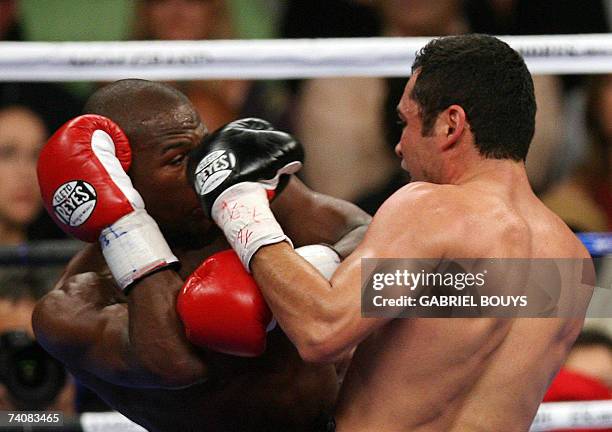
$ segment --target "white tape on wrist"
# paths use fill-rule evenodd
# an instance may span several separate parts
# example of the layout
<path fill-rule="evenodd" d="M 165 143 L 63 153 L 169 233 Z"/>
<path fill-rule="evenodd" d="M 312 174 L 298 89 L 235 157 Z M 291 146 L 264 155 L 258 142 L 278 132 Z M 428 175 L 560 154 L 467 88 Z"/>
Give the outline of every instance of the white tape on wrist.
<path fill-rule="evenodd" d="M 230 187 L 217 198 L 212 207 L 212 218 L 223 231 L 228 241 L 241 260 L 246 270 L 250 272 L 249 264 L 252 257 L 262 246 L 278 243 L 285 241 L 292 245 L 291 241 L 284 233 L 271 211 L 265 187 L 259 183 L 251 182 L 243 182 Z"/>
<path fill-rule="evenodd" d="M 332 248 L 328 246 L 320 244 L 311 245 L 305 246 L 295 249 L 295 251 L 313 266 L 328 280 L 330 280 L 333 274 L 341 262 L 341 260 L 337 252 Z"/>
<path fill-rule="evenodd" d="M 101 233 L 99 239 L 105 259 L 117 283 L 123 290 L 135 281 L 156 270 L 169 265 L 178 261 L 170 249 L 154 219 L 148 215 L 145 210 L 136 210 L 120 219 Z"/>
<path fill-rule="evenodd" d="M 315 244 L 301 247 L 294 250 L 314 267 L 329 281 L 331 277 L 341 262 L 340 256 L 338 254 L 334 249 L 329 246 L 321 244 Z M 273 318 L 266 329 L 267 333 L 271 331 L 276 327 L 277 323 L 276 319 Z"/>

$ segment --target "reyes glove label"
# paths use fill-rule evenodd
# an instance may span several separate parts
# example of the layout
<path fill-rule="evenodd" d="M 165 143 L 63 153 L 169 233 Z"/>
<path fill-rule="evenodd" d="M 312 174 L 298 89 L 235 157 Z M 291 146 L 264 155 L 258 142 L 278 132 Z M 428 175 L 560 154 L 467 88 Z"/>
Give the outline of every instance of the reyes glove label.
<path fill-rule="evenodd" d="M 58 219 L 68 226 L 75 227 L 79 226 L 86 222 L 92 214 L 97 202 L 95 189 L 92 185 L 82 180 L 72 180 L 61 185 L 54 191 L 52 203 L 54 212 Z"/>
<path fill-rule="evenodd" d="M 304 157 L 303 147 L 293 136 L 276 129 L 267 121 L 254 118 L 249 118 L 231 122 L 205 137 L 199 145 L 190 154 L 187 167 L 187 174 L 190 182 L 199 196 L 206 215 L 210 217 L 212 205 L 222 192 L 234 185 L 244 182 L 261 182 L 269 190 L 278 188 L 277 193 L 286 185 L 288 178 L 279 179 L 281 174 L 290 174 L 298 170 Z M 287 166 L 297 167 L 286 172 Z"/>
<path fill-rule="evenodd" d="M 237 159 L 234 153 L 230 150 L 216 150 L 205 156 L 198 164 L 195 171 L 195 181 L 194 185 L 199 195 L 203 195 L 207 194 L 213 190 L 232 174 L 237 164 Z"/>

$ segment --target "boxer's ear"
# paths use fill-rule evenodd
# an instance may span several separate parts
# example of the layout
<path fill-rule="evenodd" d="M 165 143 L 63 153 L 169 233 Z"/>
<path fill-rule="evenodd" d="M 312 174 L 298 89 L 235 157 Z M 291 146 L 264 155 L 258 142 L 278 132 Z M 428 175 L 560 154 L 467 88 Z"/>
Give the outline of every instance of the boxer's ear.
<path fill-rule="evenodd" d="M 467 122 L 466 114 L 464 110 L 461 106 L 454 104 L 441 112 L 438 118 L 438 126 L 440 135 L 443 140 L 441 148 L 442 151 L 452 148 L 461 138 L 466 130 L 469 130 L 469 125 Z"/>

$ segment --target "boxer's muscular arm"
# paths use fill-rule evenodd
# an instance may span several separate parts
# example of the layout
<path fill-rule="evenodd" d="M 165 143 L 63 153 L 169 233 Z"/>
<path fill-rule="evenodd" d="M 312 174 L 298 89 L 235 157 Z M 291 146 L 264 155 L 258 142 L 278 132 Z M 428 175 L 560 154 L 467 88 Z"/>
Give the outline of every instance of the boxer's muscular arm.
<path fill-rule="evenodd" d="M 73 259 L 55 288 L 37 304 L 33 317 L 33 326 L 39 341 L 46 349 L 65 363 L 71 370 L 91 373 L 111 383 L 126 386 L 149 387 L 178 387 L 191 384 L 205 377 L 206 367 L 187 342 L 174 310 L 175 295 L 183 282 L 172 270 L 164 270 L 149 276 L 140 282 L 144 286 L 137 286 L 133 293 L 137 295 L 128 301 L 115 285 L 111 275 L 92 271 L 106 268 L 97 245 L 89 245 Z M 147 289 L 156 289 L 157 294 L 149 301 L 143 298 Z M 166 358 L 161 358 L 160 351 L 164 352 Z"/>
<path fill-rule="evenodd" d="M 260 248 L 251 261 L 252 272 L 278 322 L 305 360 L 316 362 L 334 362 L 348 350 L 352 349 L 371 333 L 385 323 L 390 318 L 361 318 L 361 258 L 439 257 L 443 255 L 444 234 L 445 230 L 437 220 L 428 209 L 436 205 L 432 198 L 419 193 L 418 186 L 409 186 L 394 195 L 379 211 L 370 225 L 363 241 L 335 272 L 330 282 L 326 281 L 316 270 L 294 252 L 286 242 Z"/>
<path fill-rule="evenodd" d="M 343 257 L 348 256 L 362 240 L 371 219 L 369 215 L 351 203 L 312 191 L 296 177 L 292 176 L 285 190 L 272 204 L 272 209 L 277 219 L 285 232 L 292 240 L 296 247 L 317 243 L 326 243 L 334 246 L 335 250 Z"/>

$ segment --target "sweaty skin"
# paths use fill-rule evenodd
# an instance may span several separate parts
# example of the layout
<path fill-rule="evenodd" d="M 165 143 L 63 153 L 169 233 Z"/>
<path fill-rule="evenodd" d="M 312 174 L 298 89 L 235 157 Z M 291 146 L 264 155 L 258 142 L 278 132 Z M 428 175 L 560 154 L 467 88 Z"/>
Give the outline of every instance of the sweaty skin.
<path fill-rule="evenodd" d="M 135 188 L 142 194 L 148 212 L 157 222 L 181 264 L 180 270 L 164 269 L 137 281 L 127 298 L 117 287 L 105 263 L 98 244 L 89 245 L 70 262 L 55 289 L 39 302 L 33 315 L 33 327 L 40 343 L 64 363 L 72 373 L 118 411 L 152 431 L 267 431 L 271 430 L 312 431 L 330 411 L 337 395 L 337 378 L 333 366 L 313 365 L 303 361 L 294 347 L 279 328 L 268 334 L 268 350 L 259 358 L 239 358 L 198 349 L 187 341 L 175 308 L 177 295 L 185 279 L 207 256 L 230 247 L 212 222 L 204 217 L 197 197 L 187 182 L 185 169 L 187 153 L 201 142 L 206 130 L 190 103 L 154 85 L 136 85 L 136 91 L 122 89 L 119 95 L 112 93 L 92 111 L 114 119 L 130 138 L 134 158 L 129 173 Z M 323 242 L 336 245 L 345 257 L 361 239 L 369 217 L 350 204 L 314 193 L 293 177 L 287 187 L 273 203 L 276 215 L 299 245 Z"/>
<path fill-rule="evenodd" d="M 420 112 L 410 94 L 419 73 L 412 75 L 398 107 L 398 113 L 405 126 L 396 150 L 415 181 L 396 192 L 377 212 L 361 244 L 341 265 L 328 283 L 284 243 L 262 247 L 251 260 L 253 273 L 279 323 L 305 359 L 314 362 L 331 362 L 358 345 L 341 390 L 335 413 L 338 431 L 433 432 L 527 431 L 548 385 L 558 370 L 581 328 L 592 289 L 572 285 L 568 293 L 575 318 L 455 318 L 451 319 L 427 318 L 397 319 L 361 317 L 361 258 L 567 258 L 590 259 L 587 251 L 565 224 L 539 201 L 529 185 L 523 162 L 483 158 L 478 153 L 463 108 L 454 104 L 439 114 L 432 135 L 422 136 Z"/>

